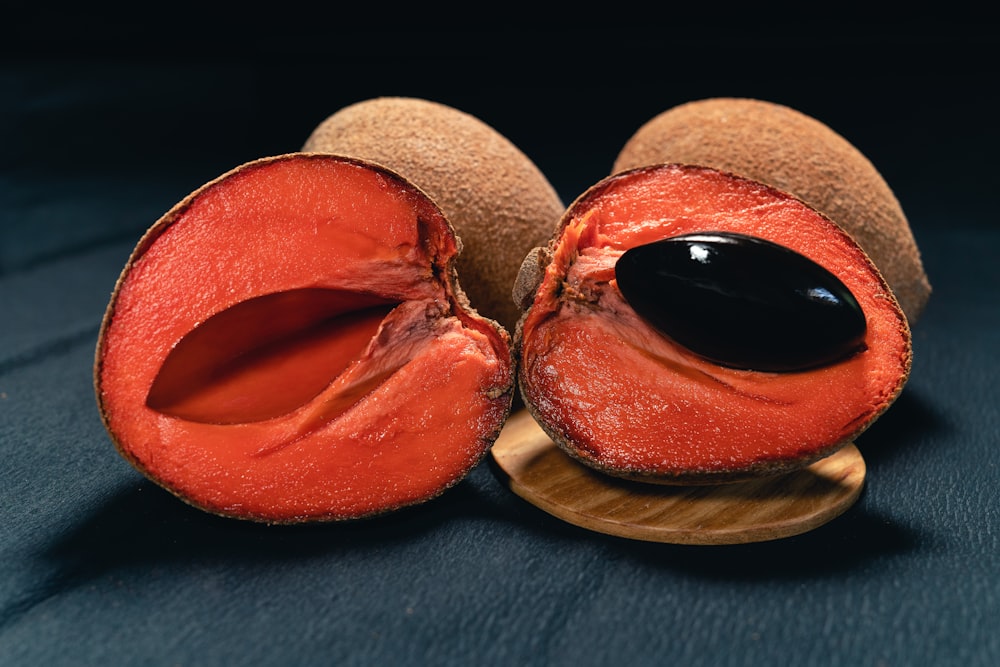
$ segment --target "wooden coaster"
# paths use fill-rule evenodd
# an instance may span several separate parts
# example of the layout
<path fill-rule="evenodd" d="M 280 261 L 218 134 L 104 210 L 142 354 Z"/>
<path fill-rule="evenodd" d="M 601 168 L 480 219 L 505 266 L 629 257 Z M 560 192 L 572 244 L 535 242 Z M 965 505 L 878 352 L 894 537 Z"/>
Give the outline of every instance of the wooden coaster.
<path fill-rule="evenodd" d="M 635 540 L 679 544 L 716 545 L 767 541 L 804 533 L 832 520 L 850 507 L 860 496 L 866 473 L 865 461 L 853 443 L 802 470 L 773 477 L 735 483 L 704 486 L 672 486 L 628 481 L 599 473 L 570 458 L 553 443 L 525 409 L 512 415 L 492 448 L 492 457 L 515 494 L 561 520 L 594 531 Z"/>

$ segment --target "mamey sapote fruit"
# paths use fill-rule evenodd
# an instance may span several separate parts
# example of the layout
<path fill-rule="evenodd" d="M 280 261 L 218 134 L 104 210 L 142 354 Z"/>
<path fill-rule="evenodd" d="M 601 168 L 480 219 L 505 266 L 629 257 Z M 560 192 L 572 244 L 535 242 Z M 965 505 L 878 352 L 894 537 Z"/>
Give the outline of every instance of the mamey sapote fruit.
<path fill-rule="evenodd" d="M 756 181 L 708 167 L 667 164 L 618 172 L 593 186 L 570 205 L 552 242 L 526 258 L 514 293 L 526 311 L 514 336 L 520 387 L 526 406 L 546 433 L 568 454 L 597 470 L 619 476 L 661 483 L 717 483 L 794 470 L 832 453 L 859 435 L 895 400 L 909 375 L 912 343 L 908 323 L 888 285 L 867 255 L 840 227 L 798 198 Z"/>
<path fill-rule="evenodd" d="M 147 476 L 192 505 L 219 515 L 275 523 L 347 519 L 374 515 L 430 499 L 454 484 L 481 460 L 506 420 L 514 388 L 509 333 L 470 308 L 454 273 L 459 244 L 444 214 L 421 190 L 391 170 L 354 158 L 297 153 L 259 159 L 238 167 L 193 192 L 156 222 L 138 243 L 121 274 L 105 314 L 96 350 L 95 385 L 101 416 L 121 454 Z"/>
<path fill-rule="evenodd" d="M 710 98 L 677 105 L 650 119 L 629 138 L 614 163 L 613 172 L 659 163 L 699 164 L 737 173 L 793 194 L 826 215 L 848 232 L 873 260 L 892 289 L 912 325 L 920 316 L 932 291 L 912 231 L 898 199 L 870 160 L 848 141 L 824 123 L 788 106 L 761 100 L 741 98 Z"/>
<path fill-rule="evenodd" d="M 521 312 L 511 303 L 510 292 L 521 262 L 530 249 L 548 242 L 565 208 L 554 188 L 536 165 L 517 146 L 491 126 L 472 115 L 443 104 L 419 98 L 399 97 L 379 97 L 351 104 L 327 117 L 313 130 L 302 150 L 349 154 L 385 165 L 419 186 L 440 206 L 461 239 L 462 249 L 457 268 L 471 305 L 481 314 L 498 321 L 511 333 Z"/>

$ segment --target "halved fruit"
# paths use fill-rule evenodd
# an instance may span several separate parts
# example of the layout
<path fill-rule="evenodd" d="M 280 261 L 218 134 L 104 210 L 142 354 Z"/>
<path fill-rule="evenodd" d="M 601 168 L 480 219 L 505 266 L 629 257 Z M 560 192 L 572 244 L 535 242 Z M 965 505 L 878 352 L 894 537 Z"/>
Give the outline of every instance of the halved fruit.
<path fill-rule="evenodd" d="M 832 453 L 859 435 L 896 399 L 909 375 L 912 345 L 907 321 L 877 268 L 847 233 L 801 200 L 767 185 L 723 171 L 692 165 L 668 164 L 639 168 L 609 176 L 580 196 L 567 211 L 551 244 L 526 258 L 514 297 L 527 309 L 514 335 L 520 387 L 526 405 L 545 432 L 570 456 L 604 473 L 646 481 L 681 484 L 726 482 L 798 469 Z"/>
<path fill-rule="evenodd" d="M 95 386 L 102 419 L 121 454 L 149 478 L 196 507 L 225 516 L 274 523 L 348 519 L 374 515 L 429 500 L 460 480 L 480 461 L 499 432 L 511 407 L 513 368 L 508 333 L 470 308 L 453 269 L 461 244 L 443 213 L 424 193 L 393 171 L 355 158 L 297 153 L 251 161 L 203 186 L 175 206 L 144 235 L 125 266 L 106 311 L 96 351 Z"/>

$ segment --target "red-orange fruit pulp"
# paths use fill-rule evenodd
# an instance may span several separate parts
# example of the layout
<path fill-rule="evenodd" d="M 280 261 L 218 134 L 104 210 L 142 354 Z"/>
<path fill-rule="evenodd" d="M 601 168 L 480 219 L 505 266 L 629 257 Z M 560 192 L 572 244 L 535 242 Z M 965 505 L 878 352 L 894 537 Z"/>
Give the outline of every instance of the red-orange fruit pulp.
<path fill-rule="evenodd" d="M 119 451 L 145 475 L 194 506 L 220 515 L 276 523 L 359 518 L 412 505 L 436 496 L 465 476 L 484 456 L 509 413 L 514 371 L 507 332 L 469 307 L 453 269 L 461 245 L 441 210 L 419 190 L 393 171 L 359 160 L 330 155 L 292 154 L 252 161 L 201 187 L 169 211 L 141 239 L 123 271 L 105 315 L 96 355 L 95 382 L 101 415 Z"/>
<path fill-rule="evenodd" d="M 800 468 L 839 449 L 863 432 L 898 397 L 911 369 L 911 339 L 906 319 L 878 270 L 855 242 L 831 221 L 795 197 L 746 178 L 699 166 L 659 165 L 618 173 L 593 186 L 570 206 L 544 256 L 549 260 L 515 336 L 520 386 L 525 403 L 540 425 L 566 453 L 594 468 L 615 475 L 666 483 L 709 483 L 729 481 Z M 615 264 L 626 250 L 665 239 L 709 230 L 757 237 L 801 254 L 836 276 L 856 298 L 868 323 L 858 352 L 836 362 L 796 372 L 777 372 L 722 366 L 675 343 L 639 316 L 622 295 L 615 280 Z"/>

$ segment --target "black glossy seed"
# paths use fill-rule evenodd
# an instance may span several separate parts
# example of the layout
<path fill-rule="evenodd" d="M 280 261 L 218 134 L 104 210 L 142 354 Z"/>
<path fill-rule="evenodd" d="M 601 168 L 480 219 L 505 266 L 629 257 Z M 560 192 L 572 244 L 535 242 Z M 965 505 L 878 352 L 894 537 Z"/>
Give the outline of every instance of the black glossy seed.
<path fill-rule="evenodd" d="M 861 350 L 866 330 L 865 314 L 849 289 L 832 273 L 806 257 L 780 245 L 756 237 L 726 232 L 708 232 L 665 239 L 626 250 L 616 263 L 616 278 L 620 292 L 633 309 L 660 332 L 694 353 L 724 366 L 764 371 L 787 372 L 805 370 L 837 362 Z"/>

